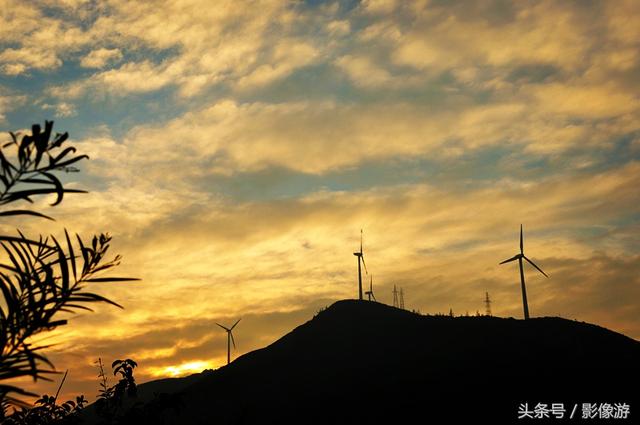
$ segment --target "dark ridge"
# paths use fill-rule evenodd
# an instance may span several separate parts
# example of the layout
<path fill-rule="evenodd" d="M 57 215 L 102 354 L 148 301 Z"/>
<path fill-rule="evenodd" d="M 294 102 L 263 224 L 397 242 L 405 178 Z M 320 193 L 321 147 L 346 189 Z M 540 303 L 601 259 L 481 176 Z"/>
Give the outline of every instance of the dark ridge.
<path fill-rule="evenodd" d="M 450 423 L 472 420 L 477 423 L 518 423 L 518 405 L 527 401 L 532 409 L 537 403 L 563 403 L 569 415 L 577 402 L 577 416 L 569 423 L 580 423 L 582 403 L 629 403 L 633 420 L 639 416 L 638 391 L 631 391 L 640 381 L 640 342 L 595 325 L 555 317 L 535 318 L 528 321 L 493 317 L 424 316 L 377 303 L 347 300 L 338 302 L 269 346 L 243 355 L 226 367 L 200 374 L 182 389 L 187 407 L 178 415 L 167 414 L 165 418 L 171 424 L 209 424 L 408 423 Z M 536 418 L 533 423 L 545 422 Z"/>

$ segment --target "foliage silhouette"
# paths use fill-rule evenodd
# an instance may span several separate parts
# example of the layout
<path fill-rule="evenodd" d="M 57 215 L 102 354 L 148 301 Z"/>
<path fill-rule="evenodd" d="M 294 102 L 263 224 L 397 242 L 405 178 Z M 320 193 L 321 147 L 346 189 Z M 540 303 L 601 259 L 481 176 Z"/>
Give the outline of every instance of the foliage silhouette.
<path fill-rule="evenodd" d="M 18 230 L 18 236 L 0 235 L 0 243 L 4 255 L 0 262 L 0 290 L 4 299 L 0 305 L 0 420 L 5 417 L 10 406 L 28 407 L 27 403 L 13 395 L 37 396 L 15 385 L 1 384 L 7 380 L 28 376 L 34 379 L 51 380 L 46 376 L 56 372 L 54 366 L 42 352 L 48 345 L 33 345 L 31 337 L 67 324 L 67 320 L 60 318 L 60 313 L 73 313 L 79 310 L 93 311 L 86 304 L 98 302 L 108 303 L 121 308 L 118 304 L 96 293 L 84 291 L 87 284 L 137 280 L 132 278 L 99 276 L 120 263 L 120 256 L 106 260 L 111 238 L 108 234 L 95 235 L 86 243 L 77 233 L 73 239 L 65 229 L 65 240 L 59 241 L 53 236 L 30 239 Z M 57 134 L 51 139 L 53 121 L 46 121 L 44 130 L 37 124 L 32 125 L 32 135 L 25 135 L 19 142 L 19 134 L 11 133 L 11 141 L 0 146 L 0 207 L 19 201 L 32 203 L 35 196 L 55 194 L 56 198 L 52 206 L 58 205 L 63 199 L 65 193 L 87 193 L 82 190 L 65 188 L 54 172 L 76 170 L 70 166 L 89 156 L 75 155 L 76 147 L 63 147 L 69 133 Z M 54 220 L 41 212 L 17 208 L 0 212 L 0 216 L 32 216 Z M 39 407 L 51 406 L 42 398 Z"/>
<path fill-rule="evenodd" d="M 96 412 L 107 424 L 113 424 L 118 418 L 122 408 L 125 396 L 132 398 L 137 396 L 137 387 L 133 373 L 134 368 L 137 367 L 137 363 L 131 359 L 119 360 L 115 360 L 112 365 L 114 375 L 121 374 L 121 379 L 114 386 L 108 387 L 103 365 L 100 358 L 98 362 L 100 382 L 101 389 L 99 391 L 98 399 L 95 404 Z"/>
<path fill-rule="evenodd" d="M 82 421 L 79 415 L 87 401 L 83 395 L 76 397 L 76 401 L 69 400 L 57 405 L 57 398 L 67 376 L 66 372 L 57 391 L 55 396 L 44 395 L 35 402 L 35 406 L 30 408 L 23 407 L 4 420 L 2 424 L 11 425 L 47 425 L 52 424 L 69 425 L 80 424 Z"/>
<path fill-rule="evenodd" d="M 82 395 L 77 397 L 75 401 L 69 400 L 61 404 L 56 404 L 56 399 L 52 396 L 44 395 L 35 402 L 35 406 L 30 408 L 24 407 L 14 413 L 2 422 L 6 425 L 39 425 L 58 424 L 62 425 L 81 424 L 81 418 L 77 415 L 84 407 L 87 401 Z"/>
<path fill-rule="evenodd" d="M 2 145 L 0 149 L 0 182 L 4 186 L 0 194 L 0 206 L 20 200 L 24 200 L 33 203 L 32 196 L 37 195 L 56 194 L 57 199 L 50 205 L 54 206 L 62 202 L 64 193 L 87 193 L 83 190 L 64 188 L 62 183 L 52 172 L 58 170 L 68 171 L 72 170 L 71 165 L 89 156 L 85 155 L 72 156 L 76 151 L 75 147 L 61 148 L 68 137 L 68 133 L 56 133 L 55 137 L 51 140 L 53 121 L 45 121 L 45 127 L 43 132 L 39 124 L 32 125 L 32 135 L 24 135 L 19 142 L 19 134 L 9 132 L 12 140 Z M 16 209 L 0 212 L 0 216 L 31 215 L 50 219 L 52 218 L 36 211 Z M 13 147 L 17 155 L 17 162 L 11 160 L 5 155 L 5 151 Z M 46 164 L 41 160 L 47 159 Z"/>
<path fill-rule="evenodd" d="M 118 425 L 133 424 L 142 425 L 146 424 L 155 425 L 163 424 L 165 420 L 165 412 L 171 409 L 177 416 L 185 405 L 181 393 L 172 394 L 155 392 L 153 398 L 145 403 L 137 399 L 138 389 L 133 373 L 138 364 L 130 359 L 113 361 L 112 366 L 114 375 L 120 374 L 120 381 L 113 386 L 109 387 L 102 360 L 98 359 L 97 365 L 99 369 L 100 387 L 98 398 L 94 406 L 96 414 L 99 418 L 101 425 Z"/>

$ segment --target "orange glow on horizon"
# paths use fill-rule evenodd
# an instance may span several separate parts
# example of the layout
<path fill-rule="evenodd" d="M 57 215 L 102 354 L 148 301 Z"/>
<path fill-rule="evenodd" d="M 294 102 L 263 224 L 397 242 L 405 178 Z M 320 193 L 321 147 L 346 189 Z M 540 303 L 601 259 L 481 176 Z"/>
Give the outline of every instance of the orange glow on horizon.
<path fill-rule="evenodd" d="M 150 375 L 157 378 L 170 377 L 179 377 L 201 372 L 206 369 L 212 369 L 216 368 L 212 361 L 191 361 L 184 363 L 164 367 L 154 368 L 149 368 Z"/>

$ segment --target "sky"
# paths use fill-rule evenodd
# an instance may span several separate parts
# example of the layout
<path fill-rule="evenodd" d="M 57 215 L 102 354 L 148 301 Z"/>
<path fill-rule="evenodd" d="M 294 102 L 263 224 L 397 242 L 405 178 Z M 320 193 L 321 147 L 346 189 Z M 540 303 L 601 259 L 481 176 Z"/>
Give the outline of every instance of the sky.
<path fill-rule="evenodd" d="M 525 251 L 550 277 L 525 266 L 531 316 L 555 316 L 591 322 L 640 340 L 640 3 L 633 1 L 325 1 L 163 0 L 132 2 L 121 0 L 0 0 L 0 139 L 49 118 L 55 120 L 54 130 L 70 132 L 72 144 L 91 157 L 78 165 L 82 172 L 63 175 L 67 186 L 87 189 L 91 193 L 66 196 L 62 205 L 50 208 L 44 198 L 35 207 L 57 219 L 53 224 L 32 217 L 2 221 L 3 233 L 59 234 L 66 228 L 87 237 L 104 231 L 113 234 L 112 249 L 124 258 L 115 274 L 139 277 L 142 281 L 90 287 L 126 307 L 97 306 L 95 313 L 79 314 L 46 338 L 58 344 L 47 352 L 59 370 L 70 370 L 62 395 L 83 394 L 92 401 L 98 390 L 96 359 L 134 358 L 139 382 L 220 367 L 226 362 L 226 333 L 214 323 L 230 324 L 242 318 L 234 333 L 238 346 L 234 356 L 268 345 L 337 300 L 357 297 L 357 251 L 362 228 L 365 260 L 378 301 L 391 304 L 393 285 L 403 288 L 406 308 L 426 313 L 483 314 L 485 292 L 490 292 L 493 315 L 522 318 L 522 302 L 517 264 L 497 265 L 518 252 L 519 227 L 524 224 Z M 58 383 L 24 383 L 39 393 L 54 393 Z"/>

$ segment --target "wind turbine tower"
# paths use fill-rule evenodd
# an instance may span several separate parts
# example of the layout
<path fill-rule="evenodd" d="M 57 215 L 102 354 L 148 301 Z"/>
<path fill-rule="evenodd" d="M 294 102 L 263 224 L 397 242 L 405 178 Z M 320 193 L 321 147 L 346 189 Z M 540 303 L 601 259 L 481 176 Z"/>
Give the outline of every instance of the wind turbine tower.
<path fill-rule="evenodd" d="M 235 349 L 236 347 L 232 331 L 235 327 L 240 321 L 242 319 L 238 319 L 234 324 L 234 325 L 229 328 L 226 327 L 218 323 L 216 323 L 216 324 L 227 332 L 228 339 L 227 348 L 227 364 L 231 363 L 230 362 L 230 354 L 231 344 L 233 344 L 233 348 Z"/>
<path fill-rule="evenodd" d="M 523 300 L 524 318 L 529 320 L 529 314 L 524 275 L 523 266 L 523 259 L 530 263 L 534 267 L 548 279 L 548 275 L 541 269 L 531 260 L 524 255 L 523 248 L 523 229 L 521 223 L 520 236 L 520 253 L 508 259 L 503 261 L 498 264 L 504 264 L 513 261 L 518 260 L 520 273 L 522 296 Z"/>
<path fill-rule="evenodd" d="M 370 275 L 370 286 L 369 291 L 365 292 L 365 293 L 368 297 L 368 301 L 371 301 L 372 299 L 377 302 L 372 287 L 372 275 Z"/>
<path fill-rule="evenodd" d="M 491 301 L 488 292 L 486 292 L 485 301 L 486 312 L 486 316 L 492 316 L 491 307 Z"/>
<path fill-rule="evenodd" d="M 364 267 L 366 273 L 368 274 L 363 254 L 362 233 L 362 228 L 361 230 L 360 250 L 358 252 L 354 252 L 353 255 L 357 257 L 358 265 L 358 276 L 359 300 L 363 300 L 362 279 L 361 268 Z"/>

